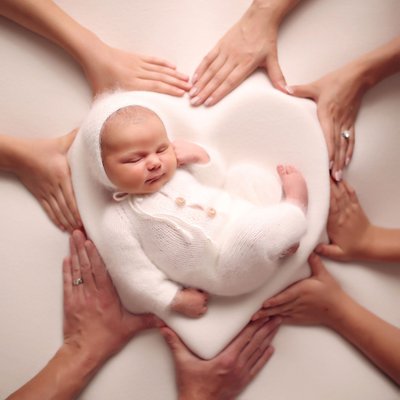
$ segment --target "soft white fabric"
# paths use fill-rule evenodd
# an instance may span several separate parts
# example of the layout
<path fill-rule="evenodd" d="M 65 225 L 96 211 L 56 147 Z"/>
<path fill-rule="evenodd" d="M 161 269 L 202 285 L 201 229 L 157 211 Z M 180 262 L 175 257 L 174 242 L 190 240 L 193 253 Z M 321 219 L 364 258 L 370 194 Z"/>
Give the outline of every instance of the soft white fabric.
<path fill-rule="evenodd" d="M 160 315 L 168 309 L 181 285 L 202 289 L 208 293 L 227 296 L 237 296 L 253 291 L 261 286 L 275 271 L 288 248 L 299 242 L 306 230 L 306 221 L 304 213 L 298 206 L 287 202 L 281 202 L 266 207 L 256 206 L 238 196 L 231 196 L 228 191 L 208 185 L 217 181 L 224 182 L 222 161 L 217 153 L 209 151 L 212 160 L 204 165 L 192 165 L 187 168 L 179 168 L 171 180 L 156 193 L 144 195 L 130 195 L 116 202 L 111 195 L 104 209 L 104 216 L 96 226 L 100 237 L 95 243 L 107 266 L 124 305 L 130 312 L 151 312 Z M 122 106 L 144 104 L 139 94 L 131 92 L 119 92 L 104 96 L 96 102 L 78 133 L 84 145 L 89 169 L 105 188 L 111 191 L 115 189 L 106 176 L 101 157 L 101 134 L 104 121 Z M 247 181 L 261 180 L 260 185 L 267 184 L 262 177 L 262 171 L 256 175 L 251 174 L 256 168 L 238 165 L 230 174 L 230 180 L 235 178 L 234 174 L 246 174 Z M 162 119 L 166 127 L 171 116 L 164 114 Z M 90 234 L 94 227 L 90 225 L 86 228 Z M 236 190 L 241 190 L 241 183 L 237 182 Z M 150 103 L 146 107 L 154 111 Z M 174 132 L 167 132 L 170 137 Z"/>
<path fill-rule="evenodd" d="M 328 165 L 323 137 L 308 108 L 308 102 L 291 98 L 277 92 L 272 94 L 257 90 L 255 86 L 244 84 L 221 104 L 211 109 L 195 109 L 182 104 L 183 100 L 155 93 L 118 93 L 111 97 L 104 97 L 96 102 L 84 121 L 71 149 L 70 160 L 75 193 L 86 230 L 102 254 L 125 305 L 135 311 L 154 311 L 176 330 L 190 347 L 204 357 L 214 356 L 244 324 L 265 298 L 291 283 L 308 274 L 308 268 L 302 264 L 318 240 L 325 222 L 328 203 Z M 181 137 L 203 143 L 221 154 L 227 170 L 224 186 L 231 194 L 244 196 L 247 200 L 266 207 L 274 206 L 280 210 L 273 217 L 267 212 L 263 219 L 270 221 L 270 226 L 278 226 L 277 221 L 285 214 L 288 218 L 282 232 L 292 231 L 292 227 L 298 226 L 289 234 L 276 235 L 274 244 L 281 244 L 272 259 L 300 239 L 307 224 L 307 232 L 297 253 L 279 262 L 279 267 L 264 271 L 261 287 L 243 296 L 243 292 L 256 288 L 256 278 L 260 273 L 248 276 L 240 289 L 233 281 L 244 276 L 237 276 L 227 285 L 236 296 L 212 296 L 208 312 L 200 319 L 192 320 L 167 310 L 179 286 L 167 280 L 165 275 L 171 275 L 184 284 L 196 285 L 220 294 L 229 294 L 226 289 L 215 284 L 220 277 L 209 280 L 212 258 L 204 258 L 201 268 L 189 279 L 169 258 L 168 271 L 160 272 L 162 261 L 158 256 L 154 212 L 160 205 L 158 201 L 150 203 L 159 196 L 149 199 L 146 212 L 151 214 L 153 218 L 150 224 L 141 217 L 129 207 L 127 198 L 120 205 L 111 200 L 111 191 L 115 189 L 106 176 L 102 167 L 98 136 L 104 122 L 111 113 L 130 104 L 137 104 L 154 110 L 164 122 L 169 133 L 175 138 Z M 308 185 L 310 202 L 305 223 L 303 213 L 295 206 L 283 203 L 278 205 L 282 195 L 281 185 L 275 169 L 279 163 L 296 165 L 304 175 Z M 216 317 L 215 312 L 224 314 L 223 318 L 230 319 L 225 325 L 233 327 L 224 331 L 215 326 L 216 342 L 205 345 L 198 325 L 209 326 Z M 200 201 L 190 196 L 200 192 L 178 189 L 189 185 L 180 171 L 181 178 L 165 186 L 171 199 L 183 196 L 189 203 Z M 303 155 L 298 152 L 298 138 L 294 135 L 300 124 L 306 124 L 308 133 L 302 137 L 309 147 L 318 149 L 311 154 Z M 200 180 L 212 180 L 213 185 L 220 184 L 221 165 L 218 173 L 210 175 L 206 168 L 196 168 Z M 274 107 L 287 107 L 291 116 L 289 120 L 275 119 Z M 220 205 L 212 204 L 217 210 L 217 217 L 213 220 L 214 232 L 220 231 Z M 260 218 L 253 215 L 248 218 L 255 230 L 262 231 Z M 249 309 L 239 317 L 230 315 L 238 305 Z M 145 243 L 154 243 L 150 250 L 148 244 L 146 253 L 159 268 L 155 268 L 141 250 Z M 138 269 L 127 278 L 127 271 L 131 272 L 135 265 L 141 265 L 139 274 Z M 205 243 L 203 235 L 190 242 Z M 254 269 L 249 260 L 243 271 Z M 196 259 L 193 246 L 190 246 L 192 260 Z M 226 226 L 226 233 L 234 232 L 231 226 Z M 196 270 L 193 262 L 188 271 Z M 142 236 L 135 236 L 133 228 Z M 243 123 L 237 125 L 238 117 Z M 159 231 L 165 233 L 165 226 Z M 203 255 L 213 253 L 208 250 Z M 203 204 L 206 209 L 209 201 Z"/>

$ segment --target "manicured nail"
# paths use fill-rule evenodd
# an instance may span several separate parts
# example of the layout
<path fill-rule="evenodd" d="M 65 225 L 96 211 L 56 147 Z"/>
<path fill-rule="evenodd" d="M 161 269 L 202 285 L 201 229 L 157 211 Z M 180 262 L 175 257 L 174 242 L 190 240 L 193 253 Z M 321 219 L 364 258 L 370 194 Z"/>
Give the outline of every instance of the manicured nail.
<path fill-rule="evenodd" d="M 206 106 L 210 106 L 212 105 L 214 100 L 213 97 L 209 97 L 205 102 L 204 105 Z"/>
<path fill-rule="evenodd" d="M 347 157 L 345 161 L 345 166 L 347 167 L 349 165 L 350 161 L 350 157 Z"/>
<path fill-rule="evenodd" d="M 195 86 L 193 86 L 191 90 L 189 92 L 189 96 L 191 97 L 195 96 L 198 92 L 199 89 Z"/>
<path fill-rule="evenodd" d="M 201 100 L 202 99 L 198 96 L 195 97 L 190 100 L 190 104 L 195 106 L 198 105 L 198 104 Z"/>
<path fill-rule="evenodd" d="M 341 181 L 342 177 L 342 171 L 340 170 L 338 171 L 336 171 L 334 175 L 335 176 L 335 180 L 338 182 Z"/>
<path fill-rule="evenodd" d="M 292 87 L 287 85 L 286 84 L 285 89 L 289 94 L 294 94 L 294 91 Z"/>

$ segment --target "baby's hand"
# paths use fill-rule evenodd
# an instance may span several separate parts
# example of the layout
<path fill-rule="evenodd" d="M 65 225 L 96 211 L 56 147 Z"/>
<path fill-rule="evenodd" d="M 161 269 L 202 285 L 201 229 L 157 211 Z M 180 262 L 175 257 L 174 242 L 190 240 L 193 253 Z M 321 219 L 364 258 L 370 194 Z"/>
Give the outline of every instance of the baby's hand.
<path fill-rule="evenodd" d="M 193 288 L 186 288 L 179 291 L 176 295 L 171 305 L 171 309 L 176 312 L 183 314 L 189 317 L 196 318 L 201 316 L 207 311 L 207 307 L 208 295 L 200 290 Z"/>
<path fill-rule="evenodd" d="M 174 148 L 178 165 L 179 166 L 196 163 L 207 163 L 209 160 L 209 156 L 205 149 L 198 145 L 194 143 L 182 139 L 178 139 L 172 142 Z"/>

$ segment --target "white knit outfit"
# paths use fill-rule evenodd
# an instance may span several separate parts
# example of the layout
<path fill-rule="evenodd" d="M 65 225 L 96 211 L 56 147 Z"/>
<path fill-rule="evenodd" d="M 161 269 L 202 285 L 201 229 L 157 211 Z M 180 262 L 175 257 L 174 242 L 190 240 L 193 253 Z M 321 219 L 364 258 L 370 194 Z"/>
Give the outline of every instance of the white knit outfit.
<path fill-rule="evenodd" d="M 289 247 L 300 241 L 306 229 L 306 219 L 303 211 L 296 205 L 284 201 L 272 206 L 260 207 L 229 193 L 221 188 L 204 184 L 204 182 L 223 183 L 223 172 L 219 158 L 210 151 L 211 162 L 205 165 L 194 165 L 187 168 L 179 168 L 171 180 L 156 193 L 144 195 L 127 195 L 117 202 L 111 197 L 99 226 L 103 239 L 99 249 L 123 303 L 126 308 L 133 312 L 152 312 L 159 314 L 167 310 L 179 289 L 183 286 L 197 287 L 212 294 L 231 296 L 249 292 L 261 286 L 275 270 L 279 259 Z M 118 93 L 99 100 L 94 106 L 79 132 L 88 148 L 88 156 L 92 161 L 94 177 L 110 190 L 115 191 L 103 168 L 100 153 L 100 131 L 106 119 L 115 111 L 129 105 L 140 105 L 155 111 L 163 121 L 168 132 L 167 116 L 131 93 Z"/>

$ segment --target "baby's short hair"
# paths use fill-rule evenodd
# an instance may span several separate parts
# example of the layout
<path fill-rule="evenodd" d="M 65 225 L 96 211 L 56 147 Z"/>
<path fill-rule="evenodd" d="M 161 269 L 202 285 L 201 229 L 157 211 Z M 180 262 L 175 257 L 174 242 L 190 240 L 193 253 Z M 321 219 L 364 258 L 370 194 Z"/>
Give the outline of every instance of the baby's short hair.
<path fill-rule="evenodd" d="M 106 120 L 103 125 L 102 130 L 106 129 L 108 125 L 117 119 L 121 118 L 122 120 L 132 124 L 139 124 L 147 121 L 150 117 L 155 117 L 159 118 L 157 114 L 151 110 L 145 107 L 137 105 L 130 105 L 132 106 L 127 106 L 120 109 L 111 114 Z"/>

